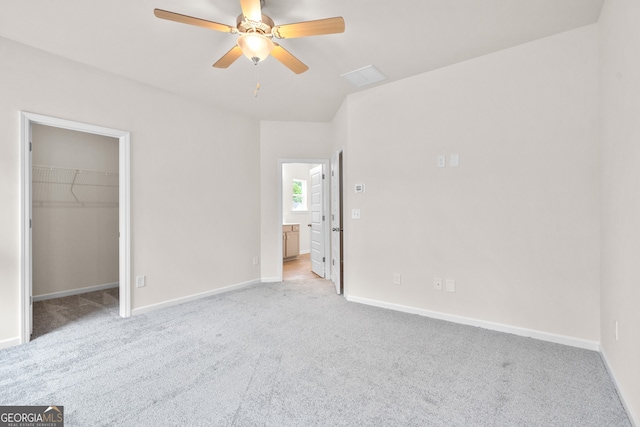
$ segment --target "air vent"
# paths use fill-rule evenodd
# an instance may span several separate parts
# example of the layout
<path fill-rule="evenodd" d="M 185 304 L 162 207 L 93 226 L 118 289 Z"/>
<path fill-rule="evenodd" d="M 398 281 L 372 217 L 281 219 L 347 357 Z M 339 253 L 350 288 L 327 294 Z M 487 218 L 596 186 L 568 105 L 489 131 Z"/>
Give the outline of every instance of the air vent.
<path fill-rule="evenodd" d="M 385 75 L 372 65 L 370 65 L 360 69 L 340 75 L 352 84 L 357 87 L 361 87 L 369 85 L 383 81 L 387 79 Z"/>

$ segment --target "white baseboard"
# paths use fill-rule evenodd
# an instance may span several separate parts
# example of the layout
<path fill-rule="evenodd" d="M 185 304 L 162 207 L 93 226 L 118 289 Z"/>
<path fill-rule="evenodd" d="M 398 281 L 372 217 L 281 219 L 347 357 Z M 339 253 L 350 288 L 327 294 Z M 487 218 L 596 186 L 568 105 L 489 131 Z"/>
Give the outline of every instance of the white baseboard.
<path fill-rule="evenodd" d="M 599 351 L 600 347 L 598 342 L 533 330 L 512 326 L 449 314 L 418 308 L 359 297 L 350 296 L 345 296 L 348 301 L 399 311 L 451 322 L 461 324 L 527 337 L 564 345 L 595 351 Z"/>
<path fill-rule="evenodd" d="M 217 289 L 174 299 L 133 309 L 131 311 L 131 315 L 137 315 L 146 313 L 160 309 L 207 297 L 210 296 L 228 292 L 235 290 L 240 289 L 261 283 L 260 279 L 250 281 Z"/>
<path fill-rule="evenodd" d="M 271 278 L 264 278 L 260 281 L 263 283 L 277 283 L 282 281 L 277 277 L 273 277 Z"/>
<path fill-rule="evenodd" d="M 619 385 L 613 370 L 612 369 L 604 349 L 601 349 L 600 354 L 607 370 L 609 374 L 612 379 L 618 395 L 620 399 L 622 404 L 625 409 L 630 420 L 633 426 L 636 427 L 640 426 L 640 420 L 636 414 L 634 413 L 627 400 Z"/>
<path fill-rule="evenodd" d="M 299 254 L 302 255 L 306 254 L 310 254 L 311 251 L 309 250 L 300 250 Z"/>
<path fill-rule="evenodd" d="M 19 337 L 15 337 L 13 338 L 2 340 L 0 340 L 0 349 L 2 349 L 12 347 L 21 344 L 20 339 Z"/>
<path fill-rule="evenodd" d="M 98 285 L 75 289 L 34 296 L 33 297 L 34 302 L 76 295 L 90 292 L 119 287 L 119 282 L 113 282 L 115 283 L 110 283 Z"/>

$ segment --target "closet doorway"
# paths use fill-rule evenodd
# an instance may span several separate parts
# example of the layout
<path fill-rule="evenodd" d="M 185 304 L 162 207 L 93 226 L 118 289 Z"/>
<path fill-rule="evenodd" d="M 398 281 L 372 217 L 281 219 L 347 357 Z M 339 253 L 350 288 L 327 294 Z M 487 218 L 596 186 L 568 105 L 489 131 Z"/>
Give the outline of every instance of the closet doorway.
<path fill-rule="evenodd" d="M 23 298 L 22 342 L 28 342 L 33 332 L 36 336 L 73 321 L 78 321 L 96 311 L 111 310 L 125 317 L 129 315 L 129 214 L 128 133 L 64 120 L 23 113 L 23 185 L 24 209 L 22 294 Z"/>

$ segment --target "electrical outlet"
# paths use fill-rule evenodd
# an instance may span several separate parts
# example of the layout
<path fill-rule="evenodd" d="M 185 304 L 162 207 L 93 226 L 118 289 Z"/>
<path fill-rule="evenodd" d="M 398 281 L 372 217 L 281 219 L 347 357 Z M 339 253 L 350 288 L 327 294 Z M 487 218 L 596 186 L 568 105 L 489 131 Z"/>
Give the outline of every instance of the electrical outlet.
<path fill-rule="evenodd" d="M 399 273 L 394 273 L 394 285 L 400 285 L 401 283 L 401 274 Z"/>
<path fill-rule="evenodd" d="M 136 287 L 138 288 L 147 286 L 146 285 L 146 276 L 142 275 L 136 277 Z"/>
<path fill-rule="evenodd" d="M 442 278 L 435 277 L 433 280 L 434 289 L 440 291 L 443 289 Z"/>
<path fill-rule="evenodd" d="M 253 265 L 255 266 L 259 265 L 259 258 L 258 256 L 254 256 L 253 259 Z"/>
<path fill-rule="evenodd" d="M 455 281 L 452 279 L 447 279 L 446 281 L 445 290 L 448 292 L 454 293 L 455 291 Z"/>
<path fill-rule="evenodd" d="M 438 155 L 440 156 L 437 156 L 437 166 L 438 168 L 442 168 L 446 167 L 446 156 L 442 155 Z"/>

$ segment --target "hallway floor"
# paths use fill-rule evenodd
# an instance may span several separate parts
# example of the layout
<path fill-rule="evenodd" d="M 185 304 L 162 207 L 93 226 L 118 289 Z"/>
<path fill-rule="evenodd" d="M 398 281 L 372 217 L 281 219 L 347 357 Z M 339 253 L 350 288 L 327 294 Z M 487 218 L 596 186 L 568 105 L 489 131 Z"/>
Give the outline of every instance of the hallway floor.
<path fill-rule="evenodd" d="M 283 280 L 296 280 L 319 279 L 324 279 L 311 271 L 311 263 L 310 254 L 302 254 L 294 259 L 286 261 L 283 261 Z"/>

